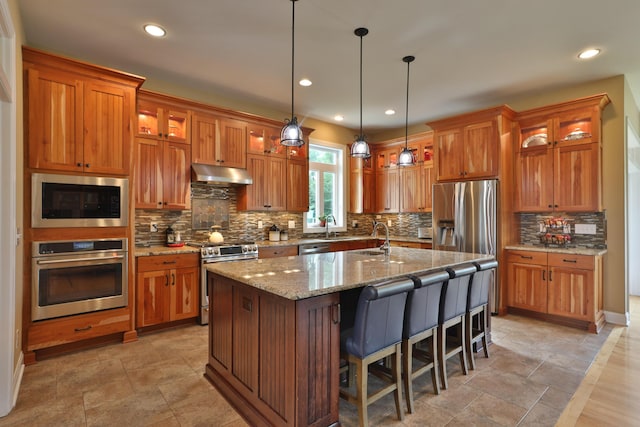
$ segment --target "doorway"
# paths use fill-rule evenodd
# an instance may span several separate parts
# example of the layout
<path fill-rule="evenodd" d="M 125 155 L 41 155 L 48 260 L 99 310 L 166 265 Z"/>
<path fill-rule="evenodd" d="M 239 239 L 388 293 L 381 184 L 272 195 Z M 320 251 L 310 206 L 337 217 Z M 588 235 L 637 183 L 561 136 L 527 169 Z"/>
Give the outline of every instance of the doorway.
<path fill-rule="evenodd" d="M 640 295 L 640 265 L 637 261 L 640 257 L 640 221 L 637 220 L 640 209 L 640 139 L 637 132 L 633 127 L 627 117 L 626 136 L 627 134 L 627 192 L 626 197 L 627 247 L 627 258 L 626 263 L 630 295 Z"/>

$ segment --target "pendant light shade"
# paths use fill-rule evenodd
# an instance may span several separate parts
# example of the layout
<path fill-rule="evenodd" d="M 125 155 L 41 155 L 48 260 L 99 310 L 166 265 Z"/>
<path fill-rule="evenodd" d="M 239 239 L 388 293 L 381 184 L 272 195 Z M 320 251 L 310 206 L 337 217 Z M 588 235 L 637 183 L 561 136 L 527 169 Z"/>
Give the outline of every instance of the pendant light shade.
<path fill-rule="evenodd" d="M 409 73 L 410 63 L 415 60 L 415 56 L 406 56 L 402 59 L 407 65 L 407 81 L 406 104 L 405 134 L 405 146 L 399 155 L 398 160 L 398 166 L 412 166 L 414 163 L 414 157 L 412 152 L 408 148 L 408 126 L 409 86 Z"/>
<path fill-rule="evenodd" d="M 360 130 L 359 135 L 357 135 L 351 147 L 351 156 L 358 158 L 367 158 L 371 157 L 370 148 L 364 136 L 362 125 L 362 107 L 363 103 L 362 98 L 362 73 L 363 67 L 362 62 L 362 38 L 369 33 L 368 28 L 357 28 L 354 32 L 360 39 Z"/>
<path fill-rule="evenodd" d="M 281 145 L 287 146 L 298 147 L 304 145 L 303 135 L 302 131 L 294 114 L 294 80 L 295 38 L 294 34 L 295 26 L 295 2 L 298 0 L 291 0 L 292 4 L 292 49 L 291 72 L 291 119 L 285 119 L 285 125 L 281 132 Z"/>

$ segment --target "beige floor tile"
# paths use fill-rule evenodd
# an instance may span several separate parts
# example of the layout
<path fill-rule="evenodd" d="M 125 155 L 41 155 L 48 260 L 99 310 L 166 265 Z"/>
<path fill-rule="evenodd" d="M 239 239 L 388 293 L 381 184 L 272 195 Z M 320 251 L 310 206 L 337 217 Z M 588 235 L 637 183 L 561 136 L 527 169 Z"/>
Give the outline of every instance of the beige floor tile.
<path fill-rule="evenodd" d="M 547 385 L 541 385 L 521 376 L 511 373 L 493 370 L 482 373 L 478 375 L 467 384 L 469 386 L 494 397 L 519 406 L 526 410 L 532 407 L 542 396 L 547 389 Z"/>
<path fill-rule="evenodd" d="M 115 426 L 119 425 L 136 426 L 143 426 L 154 425 L 157 423 L 163 423 L 174 417 L 173 413 L 159 391 L 157 390 L 152 390 L 134 394 L 121 399 L 105 402 L 101 405 L 90 408 L 86 410 L 86 424 L 88 427 L 95 426 Z"/>
<path fill-rule="evenodd" d="M 518 427 L 525 427 L 535 426 L 537 427 L 546 426 L 553 427 L 561 414 L 561 410 L 547 406 L 542 403 L 538 403 L 528 412 L 518 425 Z"/>
<path fill-rule="evenodd" d="M 522 417 L 526 414 L 527 410 L 519 406 L 493 396 L 485 392 L 479 396 L 470 403 L 462 412 L 469 412 L 473 414 L 478 418 L 482 420 L 490 420 L 498 425 L 507 426 L 515 426 Z"/>

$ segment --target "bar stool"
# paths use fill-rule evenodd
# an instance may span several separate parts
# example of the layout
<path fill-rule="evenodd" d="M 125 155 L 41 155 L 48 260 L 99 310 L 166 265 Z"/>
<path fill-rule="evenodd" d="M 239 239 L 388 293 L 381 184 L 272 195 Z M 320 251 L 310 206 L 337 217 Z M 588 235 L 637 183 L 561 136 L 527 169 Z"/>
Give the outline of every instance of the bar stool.
<path fill-rule="evenodd" d="M 437 354 L 437 332 L 440 300 L 443 288 L 449 277 L 449 272 L 441 271 L 416 277 L 412 277 L 415 288 L 408 295 L 405 309 L 402 348 L 403 376 L 408 413 L 414 413 L 413 380 L 430 370 L 434 394 L 439 394 L 440 390 Z M 430 348 L 426 351 L 418 348 L 418 344 L 430 338 Z M 413 365 L 414 358 L 422 364 L 414 370 Z"/>
<path fill-rule="evenodd" d="M 414 287 L 413 280 L 405 278 L 366 286 L 361 293 L 358 301 L 353 328 L 343 332 L 341 338 L 341 357 L 347 360 L 350 378 L 355 372 L 356 380 L 356 396 L 341 388 L 339 395 L 357 406 L 361 426 L 368 426 L 368 405 L 394 391 L 397 416 L 399 420 L 404 420 L 404 412 L 401 408 L 401 346 L 404 314 L 407 295 Z M 386 385 L 372 394 L 368 394 L 368 379 L 369 367 L 373 374 L 385 381 Z M 376 362 L 393 355 L 390 372 Z"/>
<path fill-rule="evenodd" d="M 438 362 L 440 366 L 441 383 L 442 389 L 448 389 L 448 384 L 446 362 L 450 358 L 458 354 L 460 359 L 460 363 L 463 374 L 468 374 L 466 350 L 464 338 L 465 334 L 465 318 L 470 279 L 477 270 L 475 266 L 471 264 L 463 264 L 461 265 L 446 269 L 450 277 L 441 296 L 439 317 L 438 336 Z M 456 327 L 458 342 L 448 346 L 447 339 L 447 329 Z"/>
<path fill-rule="evenodd" d="M 475 363 L 473 347 L 474 343 L 481 341 L 485 358 L 489 357 L 487 337 L 487 333 L 489 310 L 489 299 L 491 284 L 498 264 L 497 260 L 486 260 L 488 261 L 474 262 L 477 270 L 474 274 L 470 284 L 470 288 L 468 297 L 467 312 L 465 316 L 465 334 L 466 350 L 468 357 L 469 367 L 475 370 Z M 477 320 L 476 322 L 477 328 L 473 327 L 474 319 L 477 315 Z"/>

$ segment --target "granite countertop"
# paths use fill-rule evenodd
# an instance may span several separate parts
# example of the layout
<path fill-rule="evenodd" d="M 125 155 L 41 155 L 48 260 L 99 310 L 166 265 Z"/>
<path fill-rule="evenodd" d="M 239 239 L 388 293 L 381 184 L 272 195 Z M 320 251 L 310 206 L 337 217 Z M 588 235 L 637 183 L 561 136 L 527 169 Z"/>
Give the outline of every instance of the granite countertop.
<path fill-rule="evenodd" d="M 187 245 L 180 247 L 169 247 L 162 245 L 154 245 L 147 247 L 135 246 L 135 257 L 143 256 L 166 255 L 179 254 L 200 253 L 200 248 L 188 246 Z"/>
<path fill-rule="evenodd" d="M 466 262 L 493 259 L 493 255 L 488 255 L 393 247 L 388 258 L 375 249 L 359 250 L 264 259 L 231 263 L 214 263 L 206 265 L 207 270 L 251 286 L 291 300 L 296 300 L 336 292 L 411 274 L 416 275 Z"/>
<path fill-rule="evenodd" d="M 548 247 L 540 245 L 528 245 L 521 244 L 517 245 L 509 245 L 504 248 L 508 250 L 522 250 L 542 252 L 553 253 L 558 253 L 578 255 L 600 256 L 607 253 L 607 249 L 582 247 Z"/>

